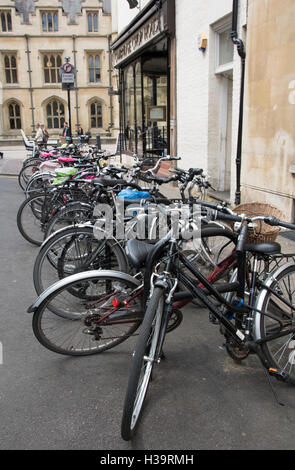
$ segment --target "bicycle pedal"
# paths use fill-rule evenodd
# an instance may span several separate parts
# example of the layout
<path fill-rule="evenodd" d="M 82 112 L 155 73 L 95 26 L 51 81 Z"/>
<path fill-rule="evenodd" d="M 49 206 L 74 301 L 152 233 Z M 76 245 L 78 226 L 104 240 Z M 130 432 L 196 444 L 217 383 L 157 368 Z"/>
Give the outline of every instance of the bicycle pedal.
<path fill-rule="evenodd" d="M 288 374 L 283 371 L 284 370 L 279 370 L 275 368 L 269 368 L 268 371 L 270 375 L 275 377 L 279 380 L 286 382 L 288 378 Z"/>
<path fill-rule="evenodd" d="M 209 320 L 212 324 L 217 325 L 221 324 L 220 323 L 219 320 L 216 319 L 213 315 L 209 314 Z"/>

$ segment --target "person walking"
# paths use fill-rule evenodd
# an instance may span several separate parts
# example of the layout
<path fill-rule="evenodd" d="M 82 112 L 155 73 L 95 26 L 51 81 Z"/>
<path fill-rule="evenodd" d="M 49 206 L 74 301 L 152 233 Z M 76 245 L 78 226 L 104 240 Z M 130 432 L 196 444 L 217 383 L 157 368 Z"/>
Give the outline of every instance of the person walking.
<path fill-rule="evenodd" d="M 41 127 L 39 123 L 36 126 L 36 133 L 35 140 L 37 144 L 42 144 L 43 142 L 43 132 Z"/>
<path fill-rule="evenodd" d="M 71 136 L 71 132 L 67 122 L 65 120 L 64 125 L 63 132 L 62 134 L 66 142 L 70 141 L 70 142 L 72 141 Z"/>
<path fill-rule="evenodd" d="M 41 124 L 41 126 L 40 126 L 42 131 L 43 137 L 43 143 L 46 149 L 47 146 L 47 142 L 49 137 L 49 134 L 47 130 L 44 125 L 45 124 Z"/>

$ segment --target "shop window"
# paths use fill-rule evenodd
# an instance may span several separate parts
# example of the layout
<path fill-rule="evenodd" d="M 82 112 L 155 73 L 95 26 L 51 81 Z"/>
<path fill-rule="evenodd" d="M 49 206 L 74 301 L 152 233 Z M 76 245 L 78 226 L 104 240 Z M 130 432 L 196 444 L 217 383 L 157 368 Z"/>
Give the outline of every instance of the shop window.
<path fill-rule="evenodd" d="M 9 129 L 13 130 L 16 129 L 21 129 L 21 119 L 20 106 L 17 102 L 13 101 L 12 101 L 8 103 L 8 113 Z"/>
<path fill-rule="evenodd" d="M 96 12 L 89 12 L 88 11 L 87 16 L 88 32 L 97 32 L 98 30 L 98 13 Z"/>
<path fill-rule="evenodd" d="M 131 152 L 136 152 L 135 141 L 135 87 L 134 66 L 132 65 L 125 70 L 124 75 L 124 82 L 125 90 L 124 97 L 125 119 L 125 127 L 124 132 L 127 145 L 127 150 Z"/>
<path fill-rule="evenodd" d="M 60 54 L 45 54 L 43 57 L 44 79 L 44 83 L 57 83 L 61 82 L 61 79 L 59 73 L 59 69 L 62 64 L 62 58 Z"/>
<path fill-rule="evenodd" d="M 56 11 L 47 11 L 41 13 L 42 27 L 42 31 L 45 32 L 54 32 L 58 31 L 58 12 Z"/>
<path fill-rule="evenodd" d="M 101 77 L 100 56 L 98 54 L 96 55 L 89 55 L 88 58 L 88 63 L 89 81 L 91 83 L 96 83 L 100 81 Z"/>
<path fill-rule="evenodd" d="M 62 128 L 65 121 L 65 109 L 64 105 L 60 100 L 56 99 L 52 99 L 52 100 L 48 102 L 46 106 L 46 110 L 47 128 L 50 129 L 60 129 Z"/>
<path fill-rule="evenodd" d="M 11 84 L 16 83 L 18 82 L 17 73 L 17 64 L 16 57 L 17 56 L 8 54 L 4 56 L 4 61 L 5 79 L 7 84 Z"/>
<path fill-rule="evenodd" d="M 91 128 L 102 128 L 103 126 L 103 122 L 102 105 L 101 103 L 97 101 L 93 101 L 90 105 L 90 118 Z"/>
<path fill-rule="evenodd" d="M 12 31 L 12 23 L 11 12 L 9 11 L 1 11 L 0 18 L 1 16 L 1 28 L 2 32 L 8 32 Z"/>
<path fill-rule="evenodd" d="M 156 158 L 168 151 L 167 118 L 168 114 L 167 107 L 168 80 L 167 77 L 167 59 L 162 57 L 154 58 L 143 61 L 137 61 L 126 68 L 123 72 L 123 109 L 124 113 L 121 130 L 124 135 L 125 145 L 125 150 L 143 155 L 147 154 Z"/>

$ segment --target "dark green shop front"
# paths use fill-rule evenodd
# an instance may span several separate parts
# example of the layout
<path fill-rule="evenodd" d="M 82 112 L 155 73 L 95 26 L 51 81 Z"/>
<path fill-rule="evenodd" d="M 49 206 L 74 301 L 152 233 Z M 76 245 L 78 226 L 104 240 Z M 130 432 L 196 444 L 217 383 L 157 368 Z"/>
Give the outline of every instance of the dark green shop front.
<path fill-rule="evenodd" d="M 171 25 L 173 24 L 167 11 L 167 3 L 163 1 L 161 9 L 143 12 L 137 20 L 114 42 L 112 47 L 115 60 L 115 66 L 119 72 L 120 125 L 121 145 L 122 151 L 127 153 L 148 156 L 157 158 L 170 153 L 170 55 Z"/>

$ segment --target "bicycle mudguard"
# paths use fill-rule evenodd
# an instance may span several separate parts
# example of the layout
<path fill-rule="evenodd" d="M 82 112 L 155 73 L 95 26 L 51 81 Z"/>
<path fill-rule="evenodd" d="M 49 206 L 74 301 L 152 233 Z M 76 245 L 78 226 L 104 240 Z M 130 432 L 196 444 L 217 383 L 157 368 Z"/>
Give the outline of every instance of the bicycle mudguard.
<path fill-rule="evenodd" d="M 259 333 L 260 331 L 260 325 L 262 312 L 262 308 L 265 297 L 268 293 L 267 287 L 269 288 L 278 275 L 284 270 L 290 266 L 294 266 L 294 262 L 291 262 L 284 264 L 273 271 L 272 271 L 268 277 L 263 283 L 262 287 L 257 297 L 255 307 L 257 311 L 255 315 L 254 332 L 254 341 L 258 341 L 262 339 Z"/>
<path fill-rule="evenodd" d="M 141 283 L 139 280 L 126 273 L 110 270 L 93 270 L 74 274 L 58 281 L 41 293 L 39 297 L 35 301 L 27 310 L 27 313 L 33 313 L 42 303 L 46 298 L 54 293 L 61 288 L 73 282 L 78 281 L 84 281 L 92 277 L 103 278 L 108 276 L 115 277 L 119 280 L 124 280 L 132 282 L 139 286 Z"/>

